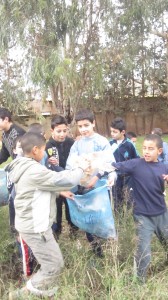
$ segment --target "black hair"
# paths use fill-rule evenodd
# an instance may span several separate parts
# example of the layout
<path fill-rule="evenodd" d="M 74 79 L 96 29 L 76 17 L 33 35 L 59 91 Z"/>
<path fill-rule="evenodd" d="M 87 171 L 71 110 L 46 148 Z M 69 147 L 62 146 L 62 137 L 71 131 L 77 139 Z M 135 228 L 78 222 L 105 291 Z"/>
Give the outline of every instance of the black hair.
<path fill-rule="evenodd" d="M 12 120 L 12 114 L 8 109 L 4 108 L 0 108 L 0 117 L 3 121 L 7 116 L 10 123 Z"/>
<path fill-rule="evenodd" d="M 118 117 L 114 119 L 111 124 L 111 127 L 120 131 L 120 132 L 124 130 L 126 130 L 126 126 L 125 122 L 122 118 Z"/>
<path fill-rule="evenodd" d="M 144 138 L 144 142 L 145 140 L 148 141 L 154 141 L 155 142 L 158 149 L 161 148 L 163 148 L 163 142 L 160 136 L 156 134 L 149 134 Z"/>
<path fill-rule="evenodd" d="M 39 123 L 33 123 L 28 127 L 28 131 L 27 132 L 35 133 L 39 134 L 44 135 L 45 133 L 44 127 Z"/>
<path fill-rule="evenodd" d="M 162 136 L 162 129 L 160 128 L 155 128 L 152 130 L 152 134 L 156 134 L 160 136 Z"/>
<path fill-rule="evenodd" d="M 94 114 L 91 110 L 87 109 L 82 109 L 78 111 L 75 116 L 75 121 L 77 122 L 83 120 L 89 120 L 92 124 L 95 119 Z"/>
<path fill-rule="evenodd" d="M 127 137 L 131 139 L 132 138 L 136 138 L 137 136 L 135 133 L 130 131 L 131 132 L 127 132 L 126 135 Z"/>
<path fill-rule="evenodd" d="M 66 119 L 64 119 L 66 118 L 60 115 L 54 115 L 51 120 L 51 128 L 53 129 L 57 126 L 63 124 L 65 124 L 67 127 L 68 124 Z"/>
<path fill-rule="evenodd" d="M 21 140 L 22 136 L 20 135 L 18 136 L 17 136 L 13 142 L 13 150 L 17 149 L 16 148 L 17 143 L 20 142 L 21 142 Z"/>
<path fill-rule="evenodd" d="M 36 147 L 40 148 L 46 144 L 46 141 L 43 135 L 35 133 L 29 132 L 25 133 L 21 138 L 21 146 L 24 154 L 26 153 L 30 153 L 34 146 L 38 146 Z"/>

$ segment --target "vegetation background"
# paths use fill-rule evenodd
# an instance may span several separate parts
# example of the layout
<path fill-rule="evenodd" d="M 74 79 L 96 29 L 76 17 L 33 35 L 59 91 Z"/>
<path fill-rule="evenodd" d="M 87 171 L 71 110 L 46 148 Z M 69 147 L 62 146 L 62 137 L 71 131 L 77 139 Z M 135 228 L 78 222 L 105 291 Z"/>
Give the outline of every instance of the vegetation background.
<path fill-rule="evenodd" d="M 95 257 L 91 252 L 84 233 L 80 231 L 76 240 L 71 239 L 69 235 L 69 229 L 64 219 L 64 230 L 60 237 L 59 242 L 65 261 L 65 267 L 60 277 L 58 293 L 55 299 L 64 300 L 136 300 L 166 300 L 168 296 L 168 265 L 167 254 L 154 237 L 152 244 L 152 260 L 148 275 L 148 281 L 143 285 L 138 284 L 133 274 L 133 258 L 135 246 L 135 242 L 134 227 L 131 212 L 125 210 L 124 215 L 122 220 L 115 220 L 118 233 L 118 241 L 102 241 L 105 257 L 102 259 Z M 9 233 L 8 216 L 8 206 L 0 207 L 0 227 L 1 231 L 0 240 L 0 299 L 7 299 L 8 291 L 19 287 L 22 283 L 20 274 L 21 270 L 21 263 L 18 257 L 17 249 Z M 137 143 L 137 148 L 140 154 L 141 152 L 143 137 L 139 137 Z M 164 140 L 168 142 L 168 136 L 163 136 Z M 32 296 L 28 299 L 38 299 Z"/>
<path fill-rule="evenodd" d="M 116 0 L 51 0 L 23 0 L 7 1 L 0 1 L 0 105 L 6 106 L 16 114 L 32 114 L 31 103 L 36 98 L 40 103 L 50 99 L 59 113 L 65 115 L 69 121 L 73 121 L 76 109 L 86 106 L 91 108 L 95 112 L 99 111 L 105 114 L 110 111 L 114 117 L 119 115 L 125 118 L 126 112 L 131 112 L 135 125 L 136 132 L 140 134 L 147 134 L 146 121 L 150 118 L 151 128 L 160 126 L 153 124 L 155 117 L 159 114 L 159 120 L 167 119 L 168 105 L 168 1 L 162 0 Z M 140 117 L 143 130 L 138 131 L 138 125 L 135 120 Z"/>

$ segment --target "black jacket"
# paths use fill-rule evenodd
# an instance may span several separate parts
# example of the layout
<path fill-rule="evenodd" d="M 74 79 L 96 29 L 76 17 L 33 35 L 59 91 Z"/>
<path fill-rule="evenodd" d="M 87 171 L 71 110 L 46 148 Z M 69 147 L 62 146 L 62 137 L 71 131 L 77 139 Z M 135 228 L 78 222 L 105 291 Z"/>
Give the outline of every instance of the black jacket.
<path fill-rule="evenodd" d="M 72 138 L 66 137 L 66 139 L 62 142 L 58 142 L 56 141 L 52 138 L 50 138 L 46 145 L 46 152 L 48 156 L 48 157 L 55 156 L 59 161 L 59 166 L 65 169 L 66 163 L 70 150 L 71 146 L 73 145 L 74 141 Z"/>
<path fill-rule="evenodd" d="M 1 164 L 7 160 L 10 156 L 13 158 L 14 158 L 13 148 L 13 144 L 15 140 L 18 136 L 22 136 L 25 132 L 26 131 L 17 125 L 16 124 L 12 124 L 10 128 L 7 132 L 3 131 L 2 136 L 2 147 L 0 153 L 0 164 Z"/>

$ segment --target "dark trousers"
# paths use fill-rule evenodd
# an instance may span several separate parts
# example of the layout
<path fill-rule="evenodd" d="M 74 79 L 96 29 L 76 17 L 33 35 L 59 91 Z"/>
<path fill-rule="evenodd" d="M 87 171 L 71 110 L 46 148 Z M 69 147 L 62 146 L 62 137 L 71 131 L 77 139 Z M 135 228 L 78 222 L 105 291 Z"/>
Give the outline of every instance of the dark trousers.
<path fill-rule="evenodd" d="M 65 206 L 65 216 L 68 223 L 73 229 L 74 226 L 74 228 L 76 227 L 77 228 L 71 221 L 69 210 L 68 204 L 66 199 L 64 197 L 60 196 L 56 199 L 57 214 L 56 217 L 57 228 L 58 229 L 56 230 L 61 232 L 62 228 L 62 213 L 63 203 Z"/>
<path fill-rule="evenodd" d="M 113 196 L 114 202 L 114 210 L 115 212 L 119 212 L 122 210 L 125 200 L 127 204 L 127 206 L 131 206 L 129 205 L 130 201 L 130 183 L 129 185 L 130 177 L 128 176 L 122 175 L 118 175 L 116 182 L 112 189 Z M 132 203 L 132 200 L 131 201 Z"/>
<path fill-rule="evenodd" d="M 148 267 L 150 263 L 151 257 L 151 241 L 153 234 L 155 234 L 167 252 L 168 250 L 168 213 L 166 210 L 166 212 L 158 216 L 150 217 L 151 216 L 135 215 L 134 213 L 134 219 L 136 227 L 137 245 L 135 257 L 135 263 L 136 273 L 139 278 L 143 279 L 143 281 L 145 280 Z"/>
<path fill-rule="evenodd" d="M 12 234 L 16 233 L 15 226 L 15 214 L 14 201 L 13 196 L 12 198 L 10 194 L 9 201 L 9 221 L 10 229 Z"/>

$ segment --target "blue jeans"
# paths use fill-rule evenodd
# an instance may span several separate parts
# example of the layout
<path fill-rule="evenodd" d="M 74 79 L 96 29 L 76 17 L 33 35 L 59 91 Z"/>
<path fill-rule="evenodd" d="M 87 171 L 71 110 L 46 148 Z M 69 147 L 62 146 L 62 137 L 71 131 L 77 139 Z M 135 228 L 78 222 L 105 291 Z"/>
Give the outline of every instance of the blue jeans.
<path fill-rule="evenodd" d="M 134 219 L 136 227 L 137 245 L 135 257 L 136 267 L 137 276 L 140 278 L 145 279 L 149 264 L 150 264 L 151 256 L 151 241 L 153 234 L 155 234 L 159 240 L 160 242 L 164 247 L 167 252 L 168 248 L 168 213 L 166 210 L 166 212 L 160 215 L 156 216 L 148 216 L 138 215 L 134 214 Z"/>

